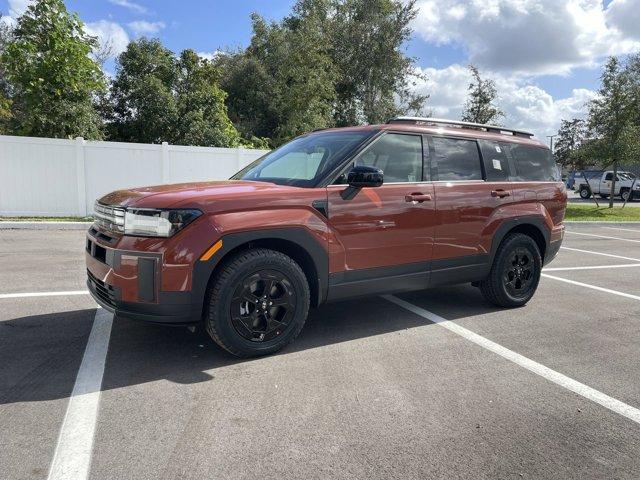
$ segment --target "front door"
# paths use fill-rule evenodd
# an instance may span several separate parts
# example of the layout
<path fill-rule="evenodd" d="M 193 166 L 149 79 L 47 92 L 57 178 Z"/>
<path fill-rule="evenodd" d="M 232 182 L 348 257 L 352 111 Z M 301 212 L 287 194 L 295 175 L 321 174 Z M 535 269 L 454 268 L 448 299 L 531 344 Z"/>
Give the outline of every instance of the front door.
<path fill-rule="evenodd" d="M 376 188 L 364 188 L 351 200 L 342 199 L 341 193 L 345 188 L 344 183 L 327 186 L 329 221 L 341 245 L 342 254 L 334 254 L 331 266 L 329 299 L 361 293 L 368 294 L 378 291 L 398 291 L 427 286 L 435 232 L 435 201 L 433 183 L 424 180 L 423 136 L 419 135 L 386 132 L 357 157 L 354 164 L 374 166 L 384 170 L 384 185 Z"/>

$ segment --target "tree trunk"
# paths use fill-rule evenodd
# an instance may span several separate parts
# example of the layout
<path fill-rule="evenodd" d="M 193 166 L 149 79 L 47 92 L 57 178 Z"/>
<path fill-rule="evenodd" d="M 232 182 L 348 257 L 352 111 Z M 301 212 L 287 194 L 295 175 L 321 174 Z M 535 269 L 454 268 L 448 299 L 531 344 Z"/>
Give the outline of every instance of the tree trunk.
<path fill-rule="evenodd" d="M 616 180 L 618 168 L 618 163 L 617 159 L 615 159 L 613 165 L 613 175 L 610 192 L 609 207 L 609 208 L 613 208 L 614 200 L 614 196 Z"/>
<path fill-rule="evenodd" d="M 627 198 L 624 202 L 621 208 L 624 208 L 629 200 L 632 200 L 634 188 L 637 180 L 637 178 L 634 178 L 630 188 L 629 194 Z"/>

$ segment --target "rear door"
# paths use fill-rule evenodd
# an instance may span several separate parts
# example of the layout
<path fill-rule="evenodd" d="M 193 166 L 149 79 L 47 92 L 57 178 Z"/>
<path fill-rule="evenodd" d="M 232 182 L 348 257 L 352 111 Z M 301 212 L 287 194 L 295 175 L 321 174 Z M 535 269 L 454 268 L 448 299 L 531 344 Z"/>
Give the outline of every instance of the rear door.
<path fill-rule="evenodd" d="M 435 205 L 433 184 L 424 178 L 425 153 L 422 135 L 387 132 L 375 141 L 356 158 L 355 164 L 374 166 L 384 170 L 384 184 L 376 188 L 363 188 L 353 199 L 345 200 L 341 195 L 345 188 L 341 181 L 327 187 L 329 221 L 344 249 L 344 258 L 333 255 L 330 297 L 337 298 L 357 293 L 352 289 L 360 289 L 361 293 L 371 293 L 377 290 L 399 290 L 427 285 L 435 230 Z"/>
<path fill-rule="evenodd" d="M 429 140 L 432 170 L 437 208 L 437 223 L 433 257 L 432 284 L 438 284 L 470 280 L 482 277 L 486 272 L 489 259 L 488 255 L 491 244 L 491 235 L 487 227 L 497 209 L 512 201 L 511 184 L 509 180 L 509 166 L 503 150 L 499 145 L 488 142 L 481 145 L 477 140 L 439 136 L 431 136 Z M 485 151 L 485 167 L 480 152 L 481 147 Z M 490 177 L 486 180 L 485 169 Z"/>

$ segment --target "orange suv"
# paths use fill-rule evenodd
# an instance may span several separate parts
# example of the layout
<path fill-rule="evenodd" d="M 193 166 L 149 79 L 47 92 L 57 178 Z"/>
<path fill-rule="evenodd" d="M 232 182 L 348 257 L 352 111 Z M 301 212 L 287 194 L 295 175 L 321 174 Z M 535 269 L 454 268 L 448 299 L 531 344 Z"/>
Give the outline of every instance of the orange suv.
<path fill-rule="evenodd" d="M 308 133 L 261 157 L 228 180 L 127 189 L 109 194 L 95 202 L 95 222 L 86 236 L 86 258 L 89 290 L 99 304 L 118 315 L 150 322 L 191 325 L 202 322 L 213 339 L 223 348 L 237 356 L 254 356 L 275 352 L 293 340 L 303 328 L 310 306 L 358 296 L 418 290 L 440 285 L 473 282 L 489 302 L 504 307 L 522 307 L 536 292 L 542 267 L 554 258 L 563 240 L 566 192 L 550 150 L 529 133 L 500 127 L 428 118 L 398 117 L 383 125 L 330 129 Z"/>

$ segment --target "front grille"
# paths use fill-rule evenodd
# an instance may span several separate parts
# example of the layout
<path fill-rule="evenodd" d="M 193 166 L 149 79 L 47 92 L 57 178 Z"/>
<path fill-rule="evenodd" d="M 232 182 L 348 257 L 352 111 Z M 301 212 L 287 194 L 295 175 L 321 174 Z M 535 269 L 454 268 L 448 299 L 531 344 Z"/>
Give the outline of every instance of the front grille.
<path fill-rule="evenodd" d="M 106 304 L 114 308 L 116 307 L 115 298 L 115 292 L 113 287 L 100 280 L 96 277 L 88 270 L 87 271 L 88 278 L 92 288 L 96 295 Z"/>
<path fill-rule="evenodd" d="M 124 233 L 125 215 L 125 208 L 107 205 L 96 202 L 94 206 L 94 215 L 96 224 L 106 230 L 119 233 Z"/>

